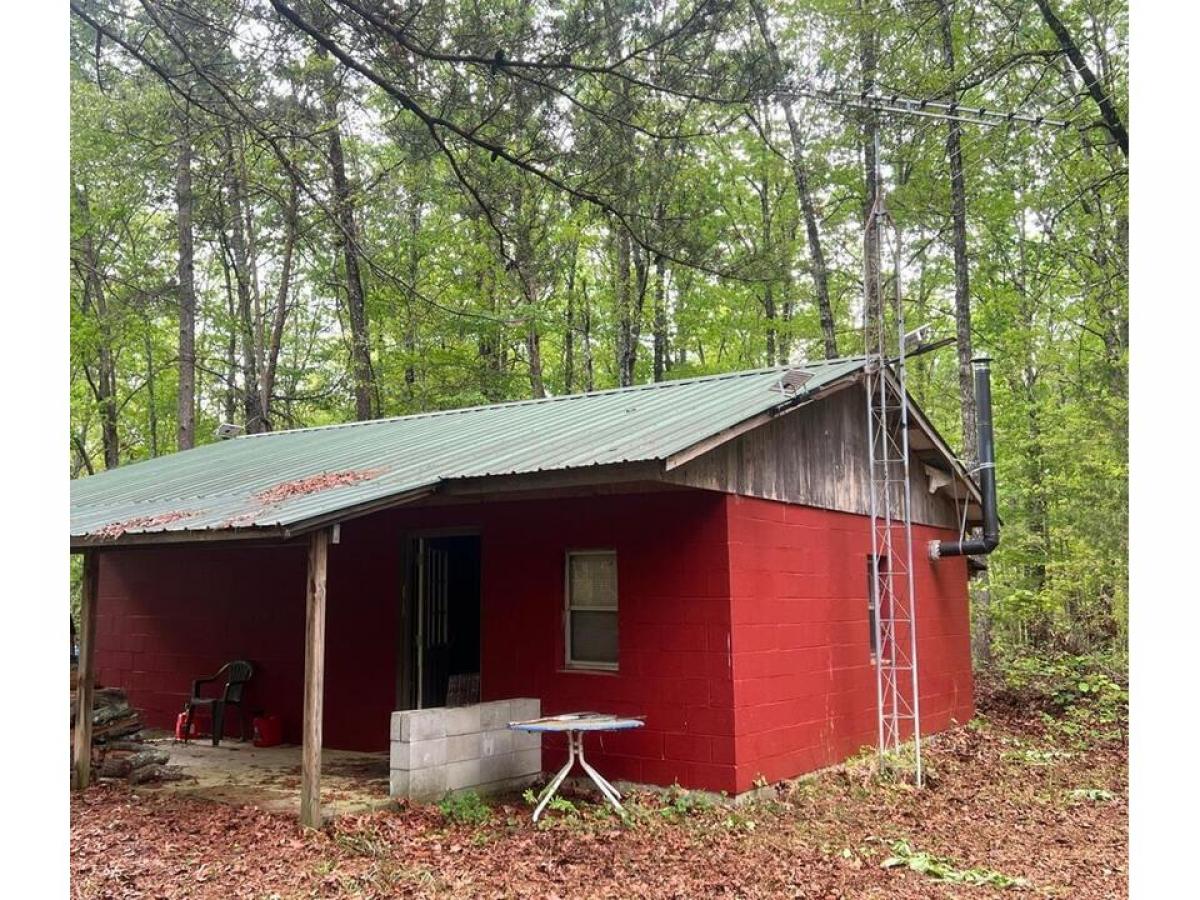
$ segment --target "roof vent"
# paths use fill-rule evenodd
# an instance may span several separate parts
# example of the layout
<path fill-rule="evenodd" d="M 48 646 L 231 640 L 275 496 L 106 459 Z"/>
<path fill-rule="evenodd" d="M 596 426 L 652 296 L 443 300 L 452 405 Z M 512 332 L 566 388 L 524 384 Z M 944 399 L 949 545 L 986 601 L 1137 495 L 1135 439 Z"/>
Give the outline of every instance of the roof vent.
<path fill-rule="evenodd" d="M 782 372 L 775 388 L 787 396 L 796 395 L 813 377 L 815 373 L 799 368 L 789 368 Z"/>
<path fill-rule="evenodd" d="M 217 428 L 215 434 L 217 438 L 223 440 L 237 437 L 243 434 L 245 430 L 243 426 L 229 423 L 222 423 Z"/>

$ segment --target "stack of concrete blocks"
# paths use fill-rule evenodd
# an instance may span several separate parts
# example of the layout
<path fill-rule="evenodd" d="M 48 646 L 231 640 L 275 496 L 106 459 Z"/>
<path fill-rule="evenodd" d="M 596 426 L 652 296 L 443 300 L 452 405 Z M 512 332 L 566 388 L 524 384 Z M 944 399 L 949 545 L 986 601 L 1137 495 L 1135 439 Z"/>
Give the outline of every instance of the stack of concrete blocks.
<path fill-rule="evenodd" d="M 540 717 L 540 699 L 520 698 L 469 705 L 393 712 L 391 723 L 390 792 L 392 797 L 424 802 L 439 800 L 448 793 L 470 790 L 486 793 L 522 788 L 533 782 L 542 772 L 540 735 L 508 729 L 508 722 Z"/>

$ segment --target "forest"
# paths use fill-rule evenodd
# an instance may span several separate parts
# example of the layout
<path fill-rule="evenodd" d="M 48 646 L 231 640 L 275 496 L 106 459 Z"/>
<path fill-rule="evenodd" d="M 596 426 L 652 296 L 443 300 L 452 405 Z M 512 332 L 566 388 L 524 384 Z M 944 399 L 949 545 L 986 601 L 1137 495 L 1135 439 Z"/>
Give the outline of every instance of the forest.
<path fill-rule="evenodd" d="M 867 297 L 883 297 L 948 346 L 912 359 L 907 380 L 913 396 L 966 461 L 975 453 L 970 358 L 992 356 L 1002 543 L 973 589 L 979 655 L 1120 653 L 1127 635 L 1128 13 L 1121 0 L 525 0 L 393 2 L 362 0 L 71 0 L 70 474 L 72 478 L 213 441 L 222 422 L 257 432 L 560 394 L 863 353 Z M 864 237 L 864 223 L 879 201 L 894 228 Z"/>

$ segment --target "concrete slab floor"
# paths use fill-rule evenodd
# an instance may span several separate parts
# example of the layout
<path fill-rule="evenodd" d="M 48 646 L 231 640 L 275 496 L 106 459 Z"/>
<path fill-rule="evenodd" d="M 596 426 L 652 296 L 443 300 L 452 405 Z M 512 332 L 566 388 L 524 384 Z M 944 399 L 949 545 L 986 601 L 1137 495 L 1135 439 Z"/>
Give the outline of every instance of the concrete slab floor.
<path fill-rule="evenodd" d="M 137 790 L 171 791 L 232 805 L 257 807 L 268 811 L 299 814 L 300 798 L 301 748 L 293 744 L 259 749 L 249 742 L 227 739 L 215 748 L 206 738 L 180 744 L 164 733 L 151 737 L 147 742 L 170 753 L 169 766 L 178 768 L 185 777 L 179 780 L 139 786 Z M 371 753 L 325 749 L 322 753 L 321 793 L 323 814 L 327 816 L 364 812 L 395 805 L 389 795 L 389 758 L 387 752 Z"/>

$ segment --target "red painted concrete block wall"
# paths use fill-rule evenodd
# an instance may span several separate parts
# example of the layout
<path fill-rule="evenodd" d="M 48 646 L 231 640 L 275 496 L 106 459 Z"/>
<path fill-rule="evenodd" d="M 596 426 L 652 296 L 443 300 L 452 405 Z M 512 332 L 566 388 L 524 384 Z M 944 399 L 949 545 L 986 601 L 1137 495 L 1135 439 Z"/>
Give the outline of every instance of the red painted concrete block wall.
<path fill-rule="evenodd" d="M 870 521 L 867 517 L 732 495 L 728 500 L 730 583 L 736 735 L 736 792 L 748 791 L 760 776 L 771 782 L 838 762 L 877 741 L 876 690 L 867 599 L 871 545 Z M 930 527 L 914 525 L 914 575 L 917 603 L 922 732 L 935 732 L 973 716 L 966 559 L 928 560 L 923 550 L 930 539 L 954 536 Z"/>
<path fill-rule="evenodd" d="M 123 687 L 147 724 L 168 729 L 189 695 L 192 679 L 214 672 L 230 659 L 247 658 L 257 669 L 247 697 L 248 703 L 282 715 L 290 739 L 298 736 L 304 619 L 304 551 L 296 548 L 247 549 L 210 546 L 202 548 L 170 547 L 101 552 L 97 609 L 97 675 L 102 684 Z M 229 716 L 226 728 L 231 734 L 236 726 L 234 716 Z"/>
<path fill-rule="evenodd" d="M 541 698 L 543 713 L 590 710 L 647 717 L 643 730 L 588 737 L 587 755 L 608 777 L 668 785 L 674 783 L 725 791 L 733 785 L 733 698 L 729 644 L 728 563 L 724 495 L 697 491 L 665 491 L 545 501 L 508 502 L 402 511 L 390 514 L 395 528 L 472 527 L 480 532 L 482 544 L 482 651 L 481 692 L 485 700 L 527 695 Z M 619 603 L 619 669 L 615 672 L 590 672 L 565 668 L 564 625 L 565 553 L 585 549 L 615 549 L 617 556 Z M 565 743 L 547 737 L 543 764 L 552 771 L 565 761 Z"/>
<path fill-rule="evenodd" d="M 148 725 L 170 729 L 188 696 L 193 678 L 213 673 L 228 660 L 242 658 L 253 662 L 256 671 L 247 692 L 247 713 L 259 708 L 282 716 L 285 741 L 300 741 L 303 683 L 306 547 L 303 541 L 293 546 L 260 547 L 200 545 L 121 550 L 101 553 L 98 606 L 97 671 L 101 683 L 124 688 Z M 328 746 L 346 749 L 380 749 L 386 747 L 395 690 L 395 653 L 399 606 L 398 543 L 367 525 L 343 528 L 355 538 L 330 548 L 326 642 L 325 740 Z M 226 717 L 226 734 L 236 735 L 236 713 Z"/>
<path fill-rule="evenodd" d="M 330 554 L 326 660 L 325 743 L 343 749 L 387 749 L 389 714 L 395 708 L 397 654 L 400 640 L 401 546 L 405 531 L 446 528 L 477 530 L 481 539 L 481 688 L 483 699 L 540 696 L 544 711 L 597 710 L 648 717 L 646 729 L 589 740 L 588 754 L 614 778 L 728 790 L 733 782 L 733 698 L 729 642 L 728 569 L 724 495 L 704 492 L 673 491 L 557 500 L 472 504 L 390 511 L 345 524 Z M 293 548 L 201 547 L 114 551 L 102 554 L 98 662 L 102 682 L 126 687 L 150 724 L 168 728 L 187 697 L 191 679 L 235 657 L 248 657 L 259 667 L 250 694 L 252 704 L 283 715 L 286 741 L 298 742 L 302 694 L 305 557 L 303 544 Z M 573 671 L 565 669 L 564 626 L 565 553 L 570 549 L 615 548 L 618 556 L 620 659 L 618 672 Z M 546 765 L 566 755 L 555 741 L 547 741 Z"/>
<path fill-rule="evenodd" d="M 385 750 L 390 712 L 396 707 L 403 535 L 414 530 L 450 528 L 476 530 L 481 540 L 482 699 L 540 696 L 545 713 L 590 709 L 647 717 L 644 730 L 589 738 L 588 755 L 612 778 L 741 793 L 761 775 L 773 781 L 838 761 L 875 741 L 875 693 L 866 604 L 869 521 L 864 517 L 712 492 L 679 490 L 550 500 L 495 502 L 394 510 L 344 524 L 329 561 L 324 739 L 330 748 Z M 305 551 L 304 542 L 270 549 L 228 545 L 108 551 L 101 554 L 97 665 L 102 682 L 125 687 L 151 724 L 170 728 L 194 678 L 233 658 L 250 658 L 257 668 L 249 705 L 281 714 L 287 741 L 298 742 L 302 699 Z M 923 720 L 928 731 L 972 714 L 966 572 L 964 560 L 929 562 L 918 552 L 916 570 L 920 623 Z M 614 548 L 618 555 L 620 663 L 617 673 L 573 671 L 564 668 L 564 560 L 568 550 Z M 554 769 L 565 756 L 562 743 L 547 738 L 545 765 Z M 914 534 L 918 547 L 939 533 L 919 526 Z"/>

